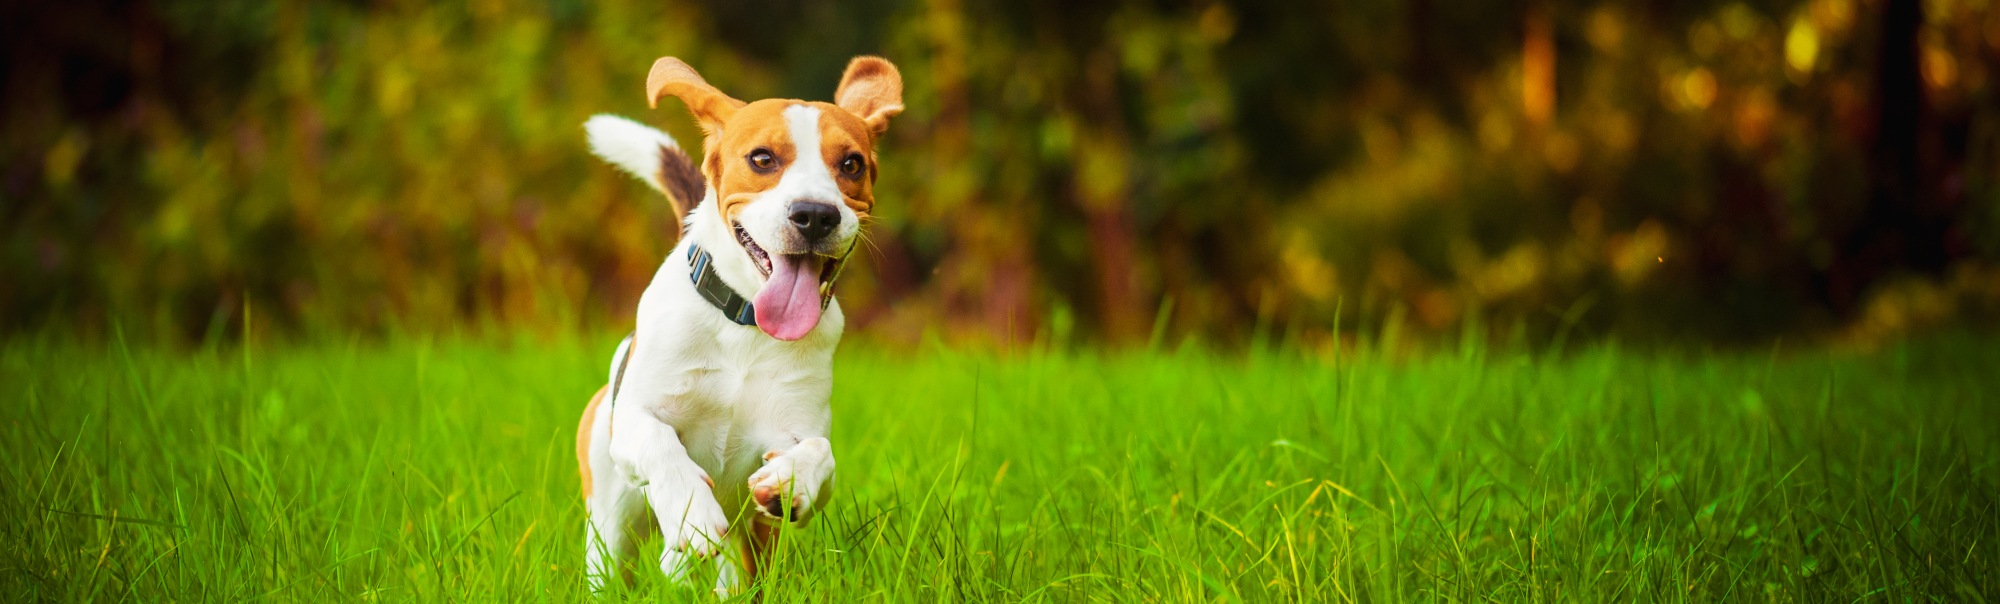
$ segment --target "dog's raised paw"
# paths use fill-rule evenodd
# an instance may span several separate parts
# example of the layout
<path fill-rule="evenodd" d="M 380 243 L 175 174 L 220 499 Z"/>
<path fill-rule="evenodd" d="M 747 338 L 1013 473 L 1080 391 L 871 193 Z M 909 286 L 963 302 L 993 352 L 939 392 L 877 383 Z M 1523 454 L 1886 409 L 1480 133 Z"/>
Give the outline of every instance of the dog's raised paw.
<path fill-rule="evenodd" d="M 766 464 L 751 476 L 748 481 L 753 500 L 760 513 L 770 518 L 795 521 L 805 515 L 811 500 L 798 486 L 795 479 L 797 468 L 794 459 L 780 451 L 773 451 L 765 455 Z M 785 504 L 788 492 L 791 496 L 789 509 Z"/>

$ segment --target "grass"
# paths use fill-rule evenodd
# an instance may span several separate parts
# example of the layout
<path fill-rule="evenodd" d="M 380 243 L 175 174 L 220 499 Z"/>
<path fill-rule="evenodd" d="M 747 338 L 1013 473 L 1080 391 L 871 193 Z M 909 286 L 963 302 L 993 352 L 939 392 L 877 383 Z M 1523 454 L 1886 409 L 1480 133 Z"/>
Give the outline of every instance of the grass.
<path fill-rule="evenodd" d="M 1402 362 L 1366 357 L 1330 362 L 1283 354 L 1047 354 L 1006 358 L 934 348 L 896 354 L 851 345 L 838 357 L 834 441 L 841 471 L 835 503 L 810 527 L 786 532 L 773 577 L 759 586 L 764 602 L 926 601 L 1077 602 L 1993 601 L 2000 592 L 2000 475 L 2000 349 L 1991 338 L 1959 335 L 1868 354 L 1645 354 L 1603 346 L 1555 360 L 1474 348 Z M 30 337 L 0 345 L 0 593 L 35 601 L 583 601 L 581 521 L 572 445 L 577 413 L 603 377 L 612 338 L 543 342 L 412 341 L 177 353 L 113 343 L 95 348 Z M 611 599 L 706 602 L 714 597 L 646 573 Z"/>

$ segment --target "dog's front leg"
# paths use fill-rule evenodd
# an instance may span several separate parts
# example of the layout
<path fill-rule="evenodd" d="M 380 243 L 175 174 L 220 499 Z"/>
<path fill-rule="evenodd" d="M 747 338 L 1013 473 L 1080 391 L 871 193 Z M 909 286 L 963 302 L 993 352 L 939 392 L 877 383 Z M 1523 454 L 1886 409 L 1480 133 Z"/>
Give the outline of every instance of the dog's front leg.
<path fill-rule="evenodd" d="M 802 439 L 786 449 L 773 449 L 764 455 L 765 465 L 749 478 L 751 493 L 760 513 L 770 517 L 806 523 L 830 496 L 835 464 L 829 441 L 824 436 Z M 785 515 L 789 506 L 790 516 Z"/>
<path fill-rule="evenodd" d="M 666 542 L 661 564 L 663 572 L 679 580 L 685 570 L 684 559 L 689 556 L 708 556 L 721 552 L 723 538 L 729 526 L 728 518 L 714 497 L 712 480 L 702 468 L 690 459 L 675 429 L 636 405 L 629 408 L 620 408 L 614 413 L 610 452 L 612 459 L 629 473 L 629 479 L 644 492 Z"/>

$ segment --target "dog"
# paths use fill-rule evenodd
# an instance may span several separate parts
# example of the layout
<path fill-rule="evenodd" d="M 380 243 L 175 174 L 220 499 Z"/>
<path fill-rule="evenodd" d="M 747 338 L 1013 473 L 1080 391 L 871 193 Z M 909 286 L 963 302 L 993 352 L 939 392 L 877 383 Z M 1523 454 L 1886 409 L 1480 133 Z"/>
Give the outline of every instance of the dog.
<path fill-rule="evenodd" d="M 892 62 L 867 55 L 849 62 L 831 103 L 772 98 L 746 103 L 719 92 L 682 60 L 666 56 L 653 64 L 646 83 L 649 106 L 670 95 L 683 101 L 706 134 L 698 167 L 666 133 L 622 118 L 597 115 L 584 124 L 593 152 L 669 196 L 682 220 L 683 236 L 639 299 L 636 330 L 615 349 L 606 385 L 589 401 L 578 424 L 577 451 L 587 518 L 585 568 L 594 591 L 613 578 L 630 583 L 626 561 L 636 555 L 640 536 L 657 529 L 667 544 L 658 566 L 673 581 L 684 584 L 691 562 L 721 556 L 716 591 L 727 595 L 753 580 L 782 522 L 806 523 L 828 504 L 836 467 L 829 439 L 832 360 L 845 320 L 832 290 L 874 206 L 875 144 L 902 108 L 902 78 Z"/>

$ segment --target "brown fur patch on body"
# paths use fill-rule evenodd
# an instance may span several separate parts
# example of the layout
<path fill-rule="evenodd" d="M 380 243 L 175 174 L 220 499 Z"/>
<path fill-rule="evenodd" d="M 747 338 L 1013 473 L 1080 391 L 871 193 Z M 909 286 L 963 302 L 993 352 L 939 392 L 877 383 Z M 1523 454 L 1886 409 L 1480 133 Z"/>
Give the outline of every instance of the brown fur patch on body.
<path fill-rule="evenodd" d="M 753 517 L 749 521 L 751 525 L 751 530 L 743 542 L 743 562 L 746 575 L 744 585 L 748 586 L 755 582 L 770 561 L 770 556 L 775 548 L 778 534 L 783 528 L 774 521 L 767 521 Z"/>
<path fill-rule="evenodd" d="M 667 191 L 676 211 L 678 224 L 684 222 L 687 216 L 705 197 L 706 183 L 700 170 L 688 156 L 677 148 L 662 147 L 660 180 Z"/>
<path fill-rule="evenodd" d="M 590 400 L 580 419 L 576 440 L 582 493 L 586 499 L 593 494 L 593 478 L 590 461 L 591 437 L 598 406 L 607 397 L 610 387 L 607 383 Z"/>

